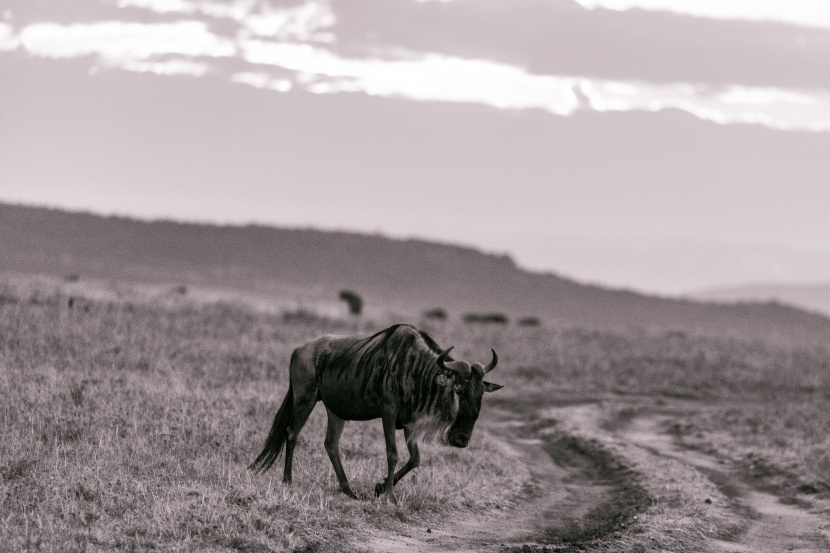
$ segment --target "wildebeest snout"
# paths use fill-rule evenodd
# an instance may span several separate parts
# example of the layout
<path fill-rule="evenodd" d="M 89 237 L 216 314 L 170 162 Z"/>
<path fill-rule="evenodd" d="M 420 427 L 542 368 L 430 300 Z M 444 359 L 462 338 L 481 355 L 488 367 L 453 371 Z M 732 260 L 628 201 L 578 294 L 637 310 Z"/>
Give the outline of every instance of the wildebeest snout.
<path fill-rule="evenodd" d="M 468 446 L 471 437 L 470 433 L 461 432 L 457 432 L 451 434 L 448 438 L 448 444 L 455 447 L 464 448 Z"/>

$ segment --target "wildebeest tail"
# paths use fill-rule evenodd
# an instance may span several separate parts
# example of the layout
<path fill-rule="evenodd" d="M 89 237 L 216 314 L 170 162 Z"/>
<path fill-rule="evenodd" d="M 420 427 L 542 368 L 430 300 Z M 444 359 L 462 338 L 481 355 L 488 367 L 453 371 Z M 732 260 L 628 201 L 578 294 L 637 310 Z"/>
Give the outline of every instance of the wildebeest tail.
<path fill-rule="evenodd" d="M 250 464 L 248 468 L 259 472 L 263 472 L 269 469 L 273 464 L 279 455 L 286 441 L 288 425 L 293 415 L 294 403 L 292 386 L 290 383 L 288 390 L 283 402 L 274 418 L 272 426 L 262 451 L 253 463 Z"/>

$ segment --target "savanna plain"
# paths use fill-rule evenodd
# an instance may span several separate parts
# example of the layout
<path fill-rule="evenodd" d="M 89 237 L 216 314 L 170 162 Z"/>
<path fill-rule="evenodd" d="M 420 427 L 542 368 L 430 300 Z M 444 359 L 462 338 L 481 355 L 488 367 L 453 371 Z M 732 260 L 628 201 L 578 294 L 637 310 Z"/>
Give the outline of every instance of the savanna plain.
<path fill-rule="evenodd" d="M 183 289 L 149 289 L 111 283 L 69 283 L 47 278 L 0 278 L 0 551 L 376 551 L 380 550 L 567 551 L 673 551 L 830 550 L 830 353 L 826 346 L 750 340 L 659 329 L 601 330 L 558 325 L 468 324 L 452 314 L 447 320 L 330 318 L 299 307 L 287 310 L 197 297 Z M 396 486 L 398 506 L 373 493 L 385 470 L 385 453 L 379 420 L 347 424 L 340 449 L 357 501 L 340 494 L 324 447 L 325 413 L 319 405 L 299 438 L 291 487 L 281 484 L 281 462 L 264 474 L 249 472 L 288 386 L 288 360 L 294 348 L 323 333 L 374 332 L 393 322 L 410 322 L 430 332 L 442 347 L 455 346 L 458 357 L 486 362 L 493 347 L 501 360 L 488 378 L 506 387 L 486 397 L 470 447 L 459 450 L 432 443 L 422 447 L 421 466 Z M 559 480 L 543 480 L 528 452 L 536 446 L 548 463 L 566 468 Z M 773 516 L 799 525 L 797 536 L 775 531 Z M 478 520 L 477 542 L 462 534 Z M 401 437 L 398 448 L 404 463 L 407 451 Z M 554 501 L 549 487 L 565 491 Z"/>

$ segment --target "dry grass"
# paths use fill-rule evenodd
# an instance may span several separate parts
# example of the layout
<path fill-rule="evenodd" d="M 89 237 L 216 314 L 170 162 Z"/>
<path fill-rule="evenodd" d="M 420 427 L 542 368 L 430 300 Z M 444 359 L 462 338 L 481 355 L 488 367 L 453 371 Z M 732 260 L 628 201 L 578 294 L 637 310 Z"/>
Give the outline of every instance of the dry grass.
<path fill-rule="evenodd" d="M 11 549 L 76 550 L 123 549 L 279 551 L 284 550 L 331 551 L 368 529 L 388 527 L 392 522 L 427 520 L 461 510 L 480 510 L 515 499 L 526 473 L 514 470 L 514 460 L 480 431 L 466 451 L 427 446 L 422 455 L 422 466 L 399 485 L 399 508 L 372 498 L 374 485 L 386 470 L 379 421 L 349 424 L 344 434 L 341 451 L 353 487 L 363 500 L 356 502 L 340 494 L 323 447 L 324 415 L 318 409 L 303 432 L 295 461 L 294 486 L 282 486 L 280 465 L 260 477 L 245 469 L 258 452 L 287 386 L 287 362 L 292 348 L 323 332 L 350 332 L 354 323 L 308 316 L 283 319 L 282 313 L 217 302 L 194 302 L 189 296 L 135 293 L 128 287 L 86 291 L 68 309 L 66 291 L 76 285 L 32 284 L 17 280 L 0 284 L 0 496 L 0 542 Z M 502 359 L 491 380 L 508 386 L 495 395 L 522 401 L 530 414 L 547 401 L 603 394 L 695 399 L 716 406 L 687 420 L 683 438 L 698 446 L 725 448 L 752 467 L 790 476 L 782 485 L 823 487 L 830 469 L 827 436 L 830 396 L 830 354 L 822 346 L 808 349 L 674 333 L 616 332 L 563 328 L 470 325 L 427 321 L 441 345 L 454 345 L 461 357 L 486 362 L 492 346 Z M 668 506 L 661 512 L 668 524 L 681 528 L 679 511 Z M 656 481 L 648 492 L 667 494 L 670 478 Z M 703 507 L 689 504 L 690 518 Z"/>
<path fill-rule="evenodd" d="M 355 491 L 366 500 L 356 502 L 339 493 L 323 446 L 324 414 L 316 411 L 303 432 L 295 459 L 294 486 L 282 486 L 278 468 L 258 477 L 245 468 L 259 450 L 287 385 L 286 363 L 293 347 L 320 333 L 337 329 L 337 323 L 285 324 L 281 317 L 230 305 L 121 300 L 117 301 L 76 299 L 70 311 L 67 297 L 48 290 L 6 286 L 0 290 L 0 514 L 0 543 L 11 550 L 34 549 L 57 551 L 112 549 L 283 551 L 288 550 L 329 551 L 366 530 L 396 521 L 432 517 L 462 509 L 480 509 L 510 500 L 522 484 L 510 467 L 513 461 L 481 433 L 466 451 L 426 446 L 421 468 L 399 485 L 399 507 L 374 499 L 373 487 L 385 472 L 385 455 L 379 421 L 349 424 L 342 440 L 344 461 Z"/>
<path fill-rule="evenodd" d="M 801 494 L 830 498 L 830 397 L 810 394 L 795 398 L 773 397 L 766 401 L 720 405 L 687 415 L 677 429 L 681 442 L 703 450 L 713 450 L 725 454 L 742 467 L 747 479 L 758 487 L 792 499 Z"/>

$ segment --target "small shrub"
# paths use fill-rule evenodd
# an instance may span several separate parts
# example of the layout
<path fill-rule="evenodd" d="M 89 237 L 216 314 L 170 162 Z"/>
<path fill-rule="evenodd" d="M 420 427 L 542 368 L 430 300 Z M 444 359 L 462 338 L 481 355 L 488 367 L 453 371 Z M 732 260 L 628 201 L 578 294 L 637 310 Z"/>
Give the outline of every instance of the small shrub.
<path fill-rule="evenodd" d="M 423 312 L 423 316 L 425 319 L 438 320 L 442 321 L 447 319 L 447 314 L 445 310 L 441 308 L 435 308 Z"/>
<path fill-rule="evenodd" d="M 517 323 L 520 326 L 531 326 L 536 327 L 541 325 L 541 321 L 538 317 L 533 316 L 529 317 L 525 317 L 520 319 Z"/>
<path fill-rule="evenodd" d="M 464 315 L 463 319 L 465 323 L 477 324 L 500 324 L 504 325 L 508 324 L 508 318 L 506 315 L 499 313 L 469 313 Z"/>

